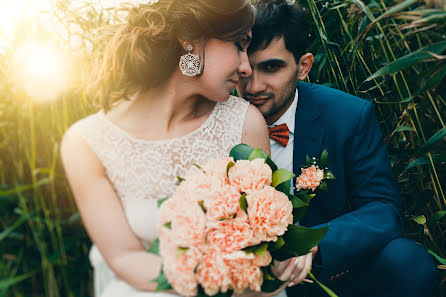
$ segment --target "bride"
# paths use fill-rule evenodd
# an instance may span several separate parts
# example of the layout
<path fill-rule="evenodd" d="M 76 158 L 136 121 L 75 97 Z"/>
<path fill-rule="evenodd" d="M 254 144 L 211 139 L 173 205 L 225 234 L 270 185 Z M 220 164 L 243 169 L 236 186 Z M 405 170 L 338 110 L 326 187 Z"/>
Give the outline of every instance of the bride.
<path fill-rule="evenodd" d="M 208 160 L 227 156 L 230 149 L 236 144 L 245 143 L 269 152 L 268 132 L 262 115 L 246 101 L 229 95 L 241 78 L 251 75 L 247 54 L 255 12 L 248 0 L 160 0 L 152 4 L 143 4 L 129 9 L 127 23 L 107 27 L 102 36 L 106 42 L 92 72 L 91 89 L 102 104 L 102 110 L 77 122 L 66 132 L 61 145 L 62 161 L 82 219 L 93 244 L 90 253 L 90 259 L 94 269 L 95 296 L 168 296 L 176 292 L 155 292 L 155 283 L 149 282 L 158 276 L 161 265 L 160 258 L 146 251 L 155 238 L 158 213 L 157 200 L 173 194 L 177 176 L 183 176 L 192 164 L 205 164 Z M 259 295 L 266 294 L 250 292 Z"/>

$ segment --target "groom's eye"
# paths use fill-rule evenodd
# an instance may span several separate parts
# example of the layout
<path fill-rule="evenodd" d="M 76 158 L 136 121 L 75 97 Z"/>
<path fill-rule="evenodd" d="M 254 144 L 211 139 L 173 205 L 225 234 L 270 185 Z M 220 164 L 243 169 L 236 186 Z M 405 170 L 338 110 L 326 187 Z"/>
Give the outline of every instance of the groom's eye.
<path fill-rule="evenodd" d="M 264 72 L 273 73 L 277 71 L 284 66 L 285 66 L 285 63 L 283 61 L 279 60 L 270 60 L 272 61 L 267 61 L 260 64 L 258 68 L 262 71 Z"/>

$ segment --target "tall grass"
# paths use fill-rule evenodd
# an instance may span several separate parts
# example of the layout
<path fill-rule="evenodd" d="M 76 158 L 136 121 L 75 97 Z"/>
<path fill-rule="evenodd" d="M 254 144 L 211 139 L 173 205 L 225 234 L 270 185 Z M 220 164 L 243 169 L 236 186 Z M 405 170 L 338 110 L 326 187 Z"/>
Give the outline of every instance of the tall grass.
<path fill-rule="evenodd" d="M 413 1 L 318 1 L 308 0 L 304 3 L 315 23 L 314 40 L 310 50 L 317 56 L 309 81 L 328 85 L 375 102 L 391 157 L 393 168 L 399 182 L 404 200 L 407 236 L 423 244 L 439 257 L 441 268 L 445 268 L 446 242 L 444 233 L 446 208 L 445 167 L 446 158 L 445 121 L 446 31 L 446 11 L 434 2 Z M 35 104 L 11 79 L 11 58 L 21 41 L 32 37 L 25 34 L 13 42 L 0 56 L 0 296 L 91 296 L 91 270 L 87 257 L 90 244 L 81 223 L 61 167 L 58 148 L 64 132 L 73 122 L 96 110 L 77 83 L 55 103 Z M 81 40 L 73 51 L 79 69 L 87 63 L 96 46 L 93 38 L 97 28 L 115 20 L 107 11 L 87 4 L 77 10 L 70 9 L 68 1 L 58 1 L 54 14 L 67 30 L 60 38 L 60 47 L 72 47 L 73 39 Z"/>
<path fill-rule="evenodd" d="M 322 1 L 306 0 L 305 4 L 314 23 L 314 42 L 309 50 L 315 54 L 315 64 L 310 75 L 311 81 L 337 88 L 374 102 L 389 151 L 394 172 L 397 177 L 404 202 L 404 212 L 406 229 L 405 236 L 413 239 L 422 244 L 434 254 L 438 261 L 442 282 L 445 282 L 446 256 L 445 218 L 446 212 L 446 142 L 446 100 L 446 3 L 414 0 L 398 1 L 379 0 L 375 1 Z"/>

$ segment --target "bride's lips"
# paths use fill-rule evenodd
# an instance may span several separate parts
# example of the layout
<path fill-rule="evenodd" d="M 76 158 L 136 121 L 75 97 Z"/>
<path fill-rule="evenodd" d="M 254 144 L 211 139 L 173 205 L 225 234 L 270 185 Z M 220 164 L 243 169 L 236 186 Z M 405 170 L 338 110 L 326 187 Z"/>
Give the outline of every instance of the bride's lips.
<path fill-rule="evenodd" d="M 237 80 L 230 80 L 228 81 L 234 84 L 234 89 L 239 83 L 239 81 Z"/>

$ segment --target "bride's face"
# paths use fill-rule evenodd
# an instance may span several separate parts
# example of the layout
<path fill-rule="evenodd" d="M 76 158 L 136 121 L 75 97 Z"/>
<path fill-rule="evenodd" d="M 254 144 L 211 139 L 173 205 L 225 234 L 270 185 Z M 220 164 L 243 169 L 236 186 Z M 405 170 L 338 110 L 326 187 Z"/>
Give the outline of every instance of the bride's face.
<path fill-rule="evenodd" d="M 241 78 L 250 76 L 252 72 L 247 55 L 247 50 L 251 37 L 250 32 L 236 41 L 224 41 L 214 38 L 207 41 L 205 45 L 204 54 L 205 63 L 202 75 L 196 81 L 199 87 L 201 95 L 212 101 L 220 102 L 228 99 L 230 91 L 235 89 Z"/>

